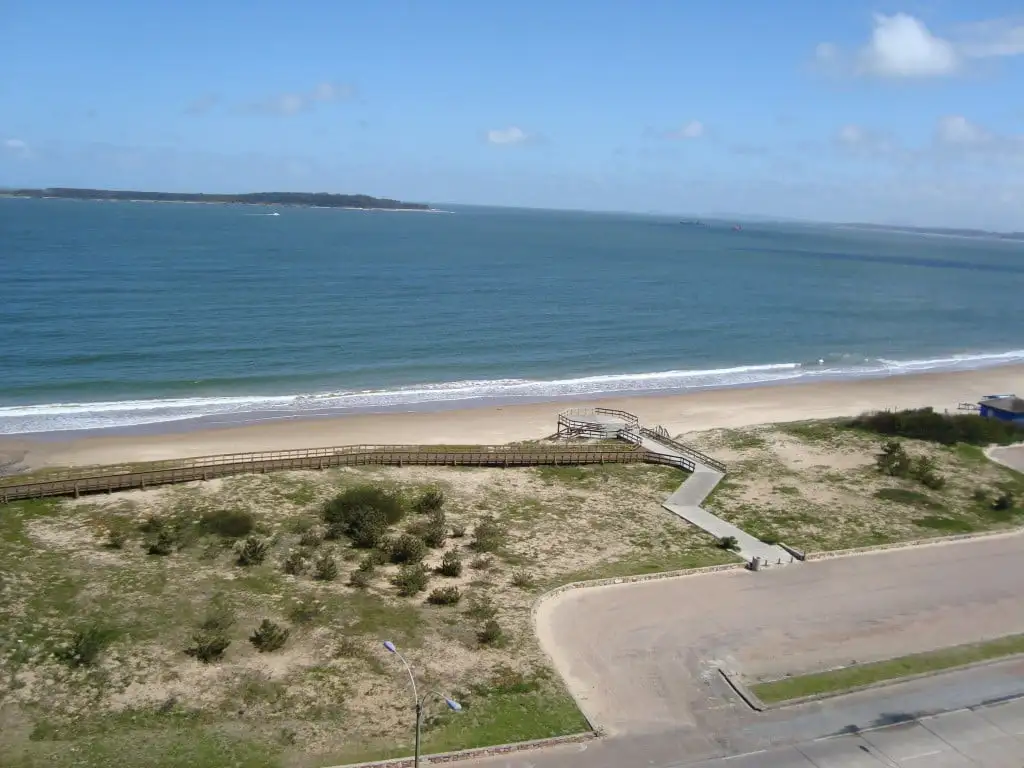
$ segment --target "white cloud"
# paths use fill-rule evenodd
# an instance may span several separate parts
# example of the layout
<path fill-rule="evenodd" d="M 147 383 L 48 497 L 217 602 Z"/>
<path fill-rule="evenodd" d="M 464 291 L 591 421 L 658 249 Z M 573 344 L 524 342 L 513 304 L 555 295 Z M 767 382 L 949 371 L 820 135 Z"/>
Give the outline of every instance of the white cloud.
<path fill-rule="evenodd" d="M 678 129 L 670 132 L 667 137 L 681 139 L 695 139 L 700 138 L 706 134 L 706 126 L 700 120 L 689 120 Z"/>
<path fill-rule="evenodd" d="M 22 158 L 30 158 L 33 154 L 31 146 L 24 140 L 17 138 L 6 138 L 2 144 L 3 148 L 6 152 Z"/>
<path fill-rule="evenodd" d="M 355 95 L 354 87 L 346 83 L 324 82 L 307 91 L 279 93 L 245 106 L 240 111 L 251 114 L 290 116 L 311 110 L 318 104 L 338 102 L 350 99 Z"/>
<path fill-rule="evenodd" d="M 528 141 L 531 137 L 527 132 L 516 126 L 510 126 L 505 128 L 488 130 L 486 136 L 488 143 L 495 145 L 514 145 L 521 144 Z"/>
<path fill-rule="evenodd" d="M 850 56 L 834 43 L 819 43 L 815 50 L 814 59 L 823 69 L 890 79 L 920 79 L 950 76 L 960 73 L 971 59 L 1024 55 L 1024 24 L 1015 24 L 1006 20 L 990 20 L 964 25 L 945 35 L 934 34 L 923 21 L 906 13 L 897 13 L 892 15 L 876 14 L 873 20 L 873 28 L 869 41 Z"/>
<path fill-rule="evenodd" d="M 864 73 L 885 77 L 909 78 L 942 76 L 954 73 L 960 68 L 960 57 L 952 44 L 946 40 L 932 34 L 922 21 L 906 14 L 899 13 L 892 16 L 876 15 L 871 40 L 860 52 L 859 65 Z"/>
<path fill-rule="evenodd" d="M 935 137 L 939 144 L 952 145 L 979 145 L 990 141 L 994 137 L 989 132 L 961 115 L 950 115 L 940 118 L 936 126 Z"/>

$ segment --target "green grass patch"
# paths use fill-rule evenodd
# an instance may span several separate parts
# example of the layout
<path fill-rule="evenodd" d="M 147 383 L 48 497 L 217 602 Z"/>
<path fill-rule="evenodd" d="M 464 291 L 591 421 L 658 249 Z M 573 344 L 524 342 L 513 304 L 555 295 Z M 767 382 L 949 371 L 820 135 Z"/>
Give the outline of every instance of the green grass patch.
<path fill-rule="evenodd" d="M 875 498 L 896 503 L 914 506 L 936 511 L 946 511 L 946 506 L 940 502 L 919 491 L 899 488 L 883 488 L 875 492 Z"/>
<path fill-rule="evenodd" d="M 917 518 L 912 520 L 913 524 L 919 527 L 940 531 L 951 534 L 968 533 L 976 531 L 977 527 L 968 521 L 959 518 L 936 516 L 925 516 L 927 517 Z"/>
<path fill-rule="evenodd" d="M 679 552 L 663 551 L 655 551 L 640 553 L 630 557 L 603 563 L 592 568 L 565 574 L 554 579 L 544 585 L 547 590 L 563 584 L 597 579 L 614 578 L 696 568 L 738 562 L 739 557 L 710 546 L 706 549 Z"/>
<path fill-rule="evenodd" d="M 806 442 L 828 442 L 838 438 L 843 428 L 841 421 L 833 420 L 816 420 L 781 424 L 777 427 L 781 432 Z"/>
<path fill-rule="evenodd" d="M 820 673 L 792 677 L 750 686 L 752 692 L 768 705 L 812 696 L 839 694 L 859 687 L 896 680 L 910 676 L 947 670 L 967 665 L 1001 658 L 1024 652 L 1024 634 L 1017 634 L 989 641 L 969 644 L 923 653 L 909 655 L 875 663 L 861 664 Z"/>

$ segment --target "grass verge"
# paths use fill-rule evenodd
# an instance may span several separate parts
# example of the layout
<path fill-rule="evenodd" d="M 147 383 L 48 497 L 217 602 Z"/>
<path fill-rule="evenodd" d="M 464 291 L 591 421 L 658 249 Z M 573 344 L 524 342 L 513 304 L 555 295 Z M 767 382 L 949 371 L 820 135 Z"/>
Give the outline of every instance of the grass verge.
<path fill-rule="evenodd" d="M 856 665 L 825 672 L 791 677 L 750 686 L 751 691 L 766 704 L 776 704 L 812 696 L 837 695 L 857 688 L 922 674 L 950 670 L 972 664 L 994 660 L 1024 652 L 1024 634 L 1016 634 L 988 641 L 957 646 L 940 650 L 904 656 L 880 662 Z"/>

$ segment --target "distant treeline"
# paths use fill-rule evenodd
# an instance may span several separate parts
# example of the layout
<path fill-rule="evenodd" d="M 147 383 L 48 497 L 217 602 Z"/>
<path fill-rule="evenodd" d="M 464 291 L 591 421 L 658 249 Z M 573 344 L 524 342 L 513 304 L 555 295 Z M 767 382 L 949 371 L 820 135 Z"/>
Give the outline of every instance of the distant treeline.
<path fill-rule="evenodd" d="M 353 195 L 322 193 L 268 192 L 235 194 L 183 193 L 67 188 L 47 188 L 43 189 L 19 189 L 3 190 L 0 194 L 19 197 L 80 199 L 85 200 L 123 200 L 157 202 L 171 202 L 311 206 L 341 208 L 428 210 L 428 205 L 362 195 Z"/>
<path fill-rule="evenodd" d="M 884 411 L 864 414 L 850 421 L 848 426 L 886 436 L 923 440 L 948 445 L 963 443 L 976 446 L 985 446 L 993 444 L 1006 445 L 1020 441 L 1022 437 L 1021 427 L 1013 423 L 974 414 L 939 414 L 929 407 L 898 411 Z"/>

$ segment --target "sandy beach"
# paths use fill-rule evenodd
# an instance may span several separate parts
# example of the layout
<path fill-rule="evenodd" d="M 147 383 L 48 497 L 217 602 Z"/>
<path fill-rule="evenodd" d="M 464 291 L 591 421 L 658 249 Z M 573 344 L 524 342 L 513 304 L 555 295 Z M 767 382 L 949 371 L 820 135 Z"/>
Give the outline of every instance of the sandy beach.
<path fill-rule="evenodd" d="M 13 464 L 33 469 L 49 466 L 80 466 L 190 457 L 233 452 L 279 450 L 351 444 L 498 444 L 519 440 L 544 438 L 555 431 L 558 412 L 569 407 L 599 406 L 622 409 L 637 414 L 644 423 L 664 425 L 673 435 L 709 429 L 855 415 L 868 410 L 930 406 L 953 411 L 959 402 L 973 402 L 987 394 L 1024 392 L 1024 366 L 1008 366 L 974 371 L 915 374 L 884 378 L 712 390 L 676 395 L 628 397 L 581 402 L 556 402 L 471 408 L 456 411 L 354 415 L 162 434 L 75 437 L 62 441 L 51 434 L 44 439 L 18 436 L 0 438 L 0 465 Z"/>

